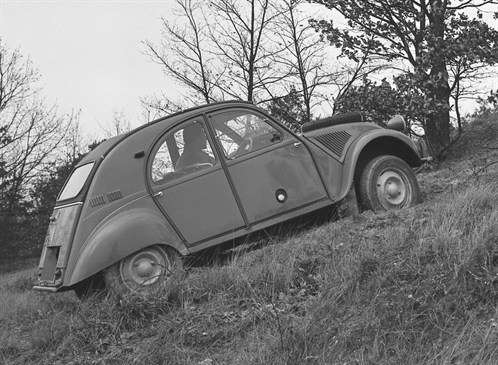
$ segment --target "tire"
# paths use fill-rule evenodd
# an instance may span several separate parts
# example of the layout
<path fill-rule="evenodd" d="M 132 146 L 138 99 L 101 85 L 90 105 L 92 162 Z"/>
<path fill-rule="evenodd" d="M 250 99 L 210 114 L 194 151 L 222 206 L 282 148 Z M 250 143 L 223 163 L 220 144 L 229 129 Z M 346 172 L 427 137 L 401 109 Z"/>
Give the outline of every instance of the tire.
<path fill-rule="evenodd" d="M 397 157 L 389 155 L 383 155 L 372 159 L 365 167 L 360 176 L 359 187 L 360 203 L 364 209 L 369 209 L 375 211 L 382 211 L 391 210 L 409 207 L 419 202 L 420 198 L 419 186 L 415 174 L 406 162 Z"/>
<path fill-rule="evenodd" d="M 177 280 L 182 272 L 182 263 L 179 255 L 175 250 L 170 247 L 159 245 L 153 245 L 145 248 L 130 255 L 111 266 L 104 271 L 104 280 L 107 288 L 120 299 L 129 295 L 137 295 L 146 297 L 163 289 L 167 289 L 172 286 L 174 280 Z"/>

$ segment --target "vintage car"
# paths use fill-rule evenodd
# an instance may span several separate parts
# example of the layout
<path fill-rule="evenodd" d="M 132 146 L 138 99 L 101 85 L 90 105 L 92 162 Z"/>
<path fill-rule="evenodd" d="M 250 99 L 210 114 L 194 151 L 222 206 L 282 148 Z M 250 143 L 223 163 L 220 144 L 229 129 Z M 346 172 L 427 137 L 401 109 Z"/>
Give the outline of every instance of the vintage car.
<path fill-rule="evenodd" d="M 210 104 L 194 108 L 159 119 L 125 134 L 106 140 L 85 156 L 75 167 L 59 195 L 51 218 L 40 261 L 36 290 L 55 292 L 74 289 L 78 295 L 85 293 L 95 282 L 94 278 L 99 275 L 110 289 L 119 295 L 136 292 L 146 294 L 166 282 L 176 267 L 181 266 L 182 258 L 219 245 L 234 242 L 253 233 L 320 209 L 346 201 L 351 208 L 359 202 L 361 209 L 386 210 L 411 206 L 419 200 L 419 187 L 412 169 L 421 165 L 421 160 L 411 140 L 399 131 L 404 128 L 404 120 L 398 116 L 387 123 L 385 128 L 365 121 L 361 113 L 350 113 L 304 124 L 301 133 L 293 132 L 251 103 L 234 101 Z"/>

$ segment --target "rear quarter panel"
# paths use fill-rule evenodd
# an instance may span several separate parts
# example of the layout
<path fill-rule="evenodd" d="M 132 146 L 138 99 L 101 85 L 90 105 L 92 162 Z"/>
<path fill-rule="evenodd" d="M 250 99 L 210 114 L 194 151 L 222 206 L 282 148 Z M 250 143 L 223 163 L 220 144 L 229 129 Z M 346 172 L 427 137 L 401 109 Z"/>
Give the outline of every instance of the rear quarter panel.
<path fill-rule="evenodd" d="M 186 248 L 173 228 L 154 202 L 149 192 L 146 177 L 147 156 L 154 142 L 165 128 L 164 124 L 158 123 L 147 127 L 138 133 L 128 135 L 102 158 L 88 191 L 81 214 L 68 264 L 64 286 L 72 285 L 102 270 L 139 249 L 155 244 L 163 244 L 170 245 L 182 254 L 186 254 Z"/>
<path fill-rule="evenodd" d="M 188 253 L 187 249 L 178 235 L 159 210 L 149 195 L 131 201 L 116 210 L 99 223 L 88 236 L 78 252 L 73 251 L 68 269 L 68 281 L 66 285 L 72 285 L 102 270 L 138 250 L 154 244 L 165 244 L 172 247 L 183 255 Z"/>

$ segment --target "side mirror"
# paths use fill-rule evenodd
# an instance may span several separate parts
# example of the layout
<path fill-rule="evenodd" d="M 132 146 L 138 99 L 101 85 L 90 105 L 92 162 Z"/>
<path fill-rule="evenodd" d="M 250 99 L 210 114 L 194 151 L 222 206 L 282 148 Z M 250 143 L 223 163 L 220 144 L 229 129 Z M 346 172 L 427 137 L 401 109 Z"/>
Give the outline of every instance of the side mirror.
<path fill-rule="evenodd" d="M 405 121 L 403 117 L 399 115 L 396 115 L 387 122 L 386 126 L 389 130 L 390 129 L 402 132 L 405 130 L 406 126 L 406 125 Z"/>

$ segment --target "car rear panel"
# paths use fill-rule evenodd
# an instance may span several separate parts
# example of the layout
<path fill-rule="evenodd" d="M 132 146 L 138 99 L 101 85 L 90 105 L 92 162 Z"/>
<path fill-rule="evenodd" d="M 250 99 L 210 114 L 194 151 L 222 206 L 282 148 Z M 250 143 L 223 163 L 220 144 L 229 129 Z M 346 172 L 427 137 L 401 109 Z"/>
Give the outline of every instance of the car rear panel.
<path fill-rule="evenodd" d="M 39 265 L 38 283 L 33 289 L 47 291 L 56 291 L 62 286 L 64 279 L 64 272 L 67 266 L 67 262 L 73 239 L 75 228 L 81 211 L 82 203 L 76 203 L 55 208 L 50 220 Z"/>

